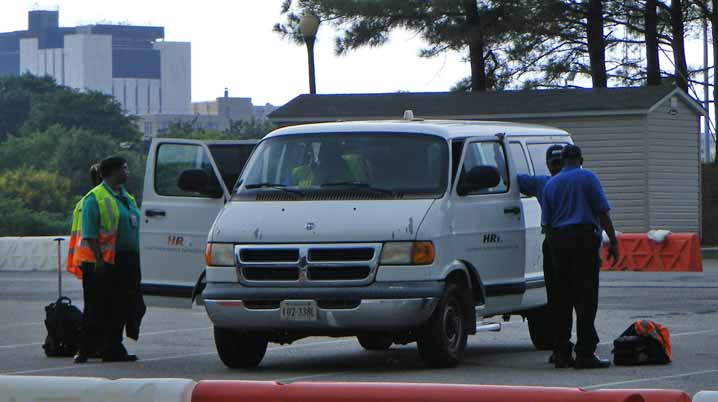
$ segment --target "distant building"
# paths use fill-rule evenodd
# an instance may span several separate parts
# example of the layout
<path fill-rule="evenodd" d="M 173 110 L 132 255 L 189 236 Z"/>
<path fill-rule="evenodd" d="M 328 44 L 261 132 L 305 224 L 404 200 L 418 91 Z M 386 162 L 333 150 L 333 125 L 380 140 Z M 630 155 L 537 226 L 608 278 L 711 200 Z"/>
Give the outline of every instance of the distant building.
<path fill-rule="evenodd" d="M 279 108 L 268 103 L 263 106 L 256 106 L 252 104 L 252 99 L 248 97 L 230 97 L 228 92 L 225 88 L 224 96 L 212 101 L 192 102 L 192 114 L 154 115 L 148 115 L 142 116 L 139 125 L 140 129 L 146 137 L 153 137 L 167 132 L 173 123 L 191 124 L 195 130 L 225 131 L 231 128 L 232 122 L 258 120 L 266 120 L 269 113 Z"/>
<path fill-rule="evenodd" d="M 109 25 L 103 24 L 73 27 L 59 27 L 59 11 L 40 10 L 29 12 L 29 30 L 4 33 L 0 33 L 0 75 L 16 75 L 27 73 L 39 76 L 49 75 L 59 84 L 80 90 L 95 90 L 113 96 L 123 107 L 128 114 L 139 115 L 162 114 L 191 114 L 191 45 L 187 42 L 164 42 L 164 28 L 152 26 Z"/>

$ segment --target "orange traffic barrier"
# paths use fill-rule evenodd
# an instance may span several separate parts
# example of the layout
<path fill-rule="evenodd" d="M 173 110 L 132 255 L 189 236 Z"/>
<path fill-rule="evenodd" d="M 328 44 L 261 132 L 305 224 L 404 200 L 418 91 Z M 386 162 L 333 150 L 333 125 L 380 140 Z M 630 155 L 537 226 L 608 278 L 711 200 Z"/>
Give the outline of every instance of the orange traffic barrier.
<path fill-rule="evenodd" d="M 547 402 L 690 402 L 690 397 L 681 391 L 667 390 L 608 390 L 586 391 L 575 388 L 557 388 L 535 387 L 457 385 L 429 384 L 363 383 L 333 383 L 299 382 L 286 385 L 268 382 L 214 381 L 201 381 L 195 388 L 192 395 L 192 402 L 272 402 L 276 401 L 287 402 L 464 402 L 524 402 L 528 401 Z"/>
<path fill-rule="evenodd" d="M 620 257 L 618 262 L 614 265 L 607 259 L 607 248 L 605 244 L 601 250 L 602 270 L 609 271 L 664 271 L 687 272 L 702 272 L 702 261 L 699 236 L 694 233 L 671 233 L 662 243 L 658 243 L 648 238 L 647 234 L 618 234 L 618 241 Z"/>

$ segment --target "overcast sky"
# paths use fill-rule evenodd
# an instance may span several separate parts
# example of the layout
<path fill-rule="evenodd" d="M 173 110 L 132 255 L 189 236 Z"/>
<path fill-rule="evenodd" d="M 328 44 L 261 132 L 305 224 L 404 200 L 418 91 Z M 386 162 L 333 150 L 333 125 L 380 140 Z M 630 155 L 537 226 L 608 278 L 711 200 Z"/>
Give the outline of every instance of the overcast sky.
<path fill-rule="evenodd" d="M 188 41 L 192 43 L 192 101 L 211 100 L 222 95 L 224 87 L 229 87 L 230 96 L 252 97 L 254 104 L 283 104 L 299 94 L 308 92 L 306 50 L 272 32 L 272 25 L 281 20 L 279 13 L 282 0 L 68 0 L 1 0 L 0 13 L 0 32 L 27 29 L 27 12 L 32 9 L 60 9 L 60 26 L 74 26 L 84 24 L 119 22 L 141 25 L 165 26 L 165 41 Z M 380 48 L 365 48 L 339 58 L 333 54 L 335 32 L 328 26 L 321 26 L 319 32 L 315 52 L 316 61 L 317 89 L 318 93 L 346 93 L 412 91 L 446 91 L 456 82 L 470 73 L 469 67 L 459 54 L 451 53 L 431 59 L 418 58 L 418 51 L 423 45 L 422 40 L 406 32 L 397 32 L 391 36 L 391 42 Z M 702 64 L 701 43 L 689 43 L 688 56 L 692 65 Z"/>

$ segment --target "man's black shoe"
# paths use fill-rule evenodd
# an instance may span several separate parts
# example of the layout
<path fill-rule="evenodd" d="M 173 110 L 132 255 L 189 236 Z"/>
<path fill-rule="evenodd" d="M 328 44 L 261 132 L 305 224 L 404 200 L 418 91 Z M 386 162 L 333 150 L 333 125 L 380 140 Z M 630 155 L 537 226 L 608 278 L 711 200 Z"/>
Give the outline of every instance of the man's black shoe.
<path fill-rule="evenodd" d="M 74 359 L 74 363 L 79 364 L 86 363 L 88 360 L 88 355 L 82 352 L 78 352 L 75 356 Z"/>
<path fill-rule="evenodd" d="M 575 365 L 574 367 L 577 369 L 592 369 L 607 368 L 611 366 L 610 360 L 606 359 L 602 359 L 595 355 L 591 355 L 593 356 L 583 357 L 580 356 L 576 358 Z"/>
<path fill-rule="evenodd" d="M 103 363 L 104 362 L 134 362 L 138 360 L 138 359 L 137 355 L 131 354 L 124 354 L 126 355 L 112 356 L 106 356 L 102 358 Z"/>
<path fill-rule="evenodd" d="M 569 355 L 554 354 L 553 357 L 554 357 L 554 361 L 553 363 L 555 367 L 556 368 L 560 369 L 564 368 L 573 367 L 574 365 L 574 359 Z"/>

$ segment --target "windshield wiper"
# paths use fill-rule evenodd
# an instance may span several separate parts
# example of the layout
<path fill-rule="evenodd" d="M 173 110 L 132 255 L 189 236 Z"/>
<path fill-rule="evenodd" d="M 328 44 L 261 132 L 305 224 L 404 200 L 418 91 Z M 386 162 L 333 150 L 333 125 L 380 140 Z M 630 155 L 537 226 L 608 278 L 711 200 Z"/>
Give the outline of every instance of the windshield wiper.
<path fill-rule="evenodd" d="M 294 194 L 302 194 L 302 191 L 287 188 L 287 186 L 283 184 L 275 183 L 263 182 L 265 183 L 256 183 L 245 185 L 245 189 L 250 189 L 269 188 L 278 190 Z"/>
<path fill-rule="evenodd" d="M 367 183 L 359 182 L 329 182 L 321 185 L 322 188 L 329 187 L 350 187 L 359 188 L 370 191 L 394 196 L 396 192 L 392 190 L 374 187 Z"/>

